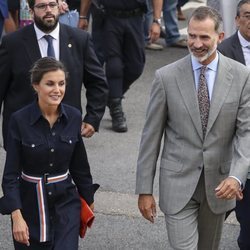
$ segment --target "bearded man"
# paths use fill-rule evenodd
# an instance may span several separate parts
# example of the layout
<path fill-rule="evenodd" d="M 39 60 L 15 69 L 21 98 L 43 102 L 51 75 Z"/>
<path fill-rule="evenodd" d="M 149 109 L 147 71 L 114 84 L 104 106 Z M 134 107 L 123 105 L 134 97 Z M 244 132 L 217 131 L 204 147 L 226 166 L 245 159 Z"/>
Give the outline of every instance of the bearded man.
<path fill-rule="evenodd" d="M 86 90 L 86 97 L 87 101 L 86 108 L 81 130 L 83 136 L 90 137 L 97 131 L 104 113 L 107 100 L 108 88 L 103 70 L 95 54 L 90 36 L 87 32 L 58 23 L 59 13 L 58 0 L 28 0 L 29 5 L 34 19 L 34 23 L 8 35 L 4 36 L 0 48 L 0 110 L 3 103 L 3 132 L 4 146 L 6 149 L 6 142 L 9 118 L 12 113 L 31 102 L 36 97 L 31 87 L 30 82 L 29 70 L 35 61 L 42 57 L 52 56 L 63 62 L 67 69 L 70 77 L 68 81 L 67 92 L 64 98 L 64 102 L 77 108 L 82 111 L 81 100 L 82 87 L 84 83 Z"/>

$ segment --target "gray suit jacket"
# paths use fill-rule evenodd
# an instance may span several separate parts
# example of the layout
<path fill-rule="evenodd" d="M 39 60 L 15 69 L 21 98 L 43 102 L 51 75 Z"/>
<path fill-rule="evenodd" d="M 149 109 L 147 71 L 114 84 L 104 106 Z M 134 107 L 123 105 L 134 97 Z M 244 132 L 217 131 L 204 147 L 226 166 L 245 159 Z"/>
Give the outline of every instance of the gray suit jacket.
<path fill-rule="evenodd" d="M 180 211 L 192 197 L 203 169 L 204 169 L 206 195 L 210 207 L 213 212 L 218 214 L 232 209 L 235 205 L 235 201 L 218 200 L 215 195 L 215 189 L 221 181 L 230 175 L 234 176 L 245 182 L 250 162 L 250 88 L 250 71 L 244 66 L 220 54 L 218 68 L 212 96 L 207 132 L 204 141 L 203 140 L 199 109 L 190 55 L 178 61 L 157 70 L 147 111 L 145 126 L 143 130 L 138 160 L 137 171 L 136 194 L 152 194 L 157 161 L 161 146 L 161 140 L 164 134 L 162 153 L 160 163 L 160 208 L 165 213 L 174 214 Z"/>

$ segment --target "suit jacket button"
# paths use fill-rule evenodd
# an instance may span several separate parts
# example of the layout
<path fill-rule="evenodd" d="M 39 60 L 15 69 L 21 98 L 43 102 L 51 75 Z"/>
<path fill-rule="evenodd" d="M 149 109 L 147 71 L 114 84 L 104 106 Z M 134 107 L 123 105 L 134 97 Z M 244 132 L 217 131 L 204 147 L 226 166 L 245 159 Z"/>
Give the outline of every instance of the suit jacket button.
<path fill-rule="evenodd" d="M 202 166 L 198 166 L 198 169 L 201 170 L 202 170 Z"/>

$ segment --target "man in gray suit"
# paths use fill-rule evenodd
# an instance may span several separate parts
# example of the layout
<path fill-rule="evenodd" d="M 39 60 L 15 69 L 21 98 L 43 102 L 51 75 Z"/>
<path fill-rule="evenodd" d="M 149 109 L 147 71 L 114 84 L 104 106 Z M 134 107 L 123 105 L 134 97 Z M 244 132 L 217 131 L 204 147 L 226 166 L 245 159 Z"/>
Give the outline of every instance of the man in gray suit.
<path fill-rule="evenodd" d="M 250 0 L 241 0 L 238 5 L 235 19 L 238 29 L 238 31 L 230 37 L 225 40 L 218 46 L 218 50 L 224 55 L 237 61 L 249 67 L 250 67 L 250 33 L 249 29 L 250 17 Z M 239 236 L 237 240 L 239 246 L 241 250 L 245 250 L 250 249 L 250 197 L 250 168 L 249 170 L 248 177 L 244 187 L 243 194 L 243 198 L 241 201 L 237 201 L 235 211 L 237 220 L 240 224 L 240 232 Z"/>
<path fill-rule="evenodd" d="M 223 40 L 222 21 L 220 14 L 215 10 L 209 7 L 201 7 L 196 9 L 189 20 L 188 29 L 188 47 L 191 54 L 178 61 L 157 70 L 148 107 L 145 125 L 142 135 L 137 169 L 136 192 L 139 196 L 138 205 L 143 216 L 153 223 L 156 212 L 156 206 L 153 194 L 153 185 L 157 162 L 161 146 L 161 141 L 164 134 L 162 154 L 160 164 L 160 192 L 159 203 L 165 217 L 170 245 L 175 249 L 183 250 L 204 249 L 213 250 L 218 249 L 224 220 L 225 212 L 235 207 L 235 199 L 242 199 L 241 187 L 245 183 L 250 162 L 250 72 L 245 66 L 226 57 L 217 52 L 217 45 Z"/>

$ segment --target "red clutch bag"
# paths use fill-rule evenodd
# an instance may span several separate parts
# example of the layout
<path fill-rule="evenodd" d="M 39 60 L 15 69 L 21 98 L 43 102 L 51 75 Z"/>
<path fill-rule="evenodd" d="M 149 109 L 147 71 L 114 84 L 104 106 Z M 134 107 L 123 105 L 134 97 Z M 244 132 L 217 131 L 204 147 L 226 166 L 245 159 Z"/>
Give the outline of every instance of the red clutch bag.
<path fill-rule="evenodd" d="M 86 202 L 81 196 L 80 198 L 81 204 L 80 221 L 80 229 L 79 236 L 82 238 L 84 238 L 85 235 L 88 227 L 90 228 L 92 226 L 95 217 L 93 212 L 89 206 Z"/>

